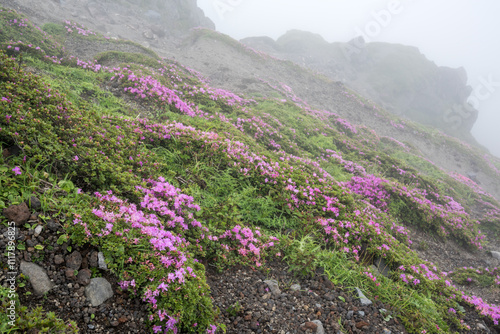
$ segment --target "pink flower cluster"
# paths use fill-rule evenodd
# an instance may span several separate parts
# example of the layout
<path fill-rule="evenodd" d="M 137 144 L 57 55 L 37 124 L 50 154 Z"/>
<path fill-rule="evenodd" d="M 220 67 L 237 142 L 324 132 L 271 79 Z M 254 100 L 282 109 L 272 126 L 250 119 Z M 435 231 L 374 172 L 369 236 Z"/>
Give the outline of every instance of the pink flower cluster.
<path fill-rule="evenodd" d="M 235 252 L 254 263 L 259 268 L 262 264 L 262 251 L 268 248 L 274 247 L 278 241 L 278 239 L 274 237 L 264 237 L 258 228 L 254 230 L 247 227 L 241 227 L 240 225 L 236 225 L 233 229 L 228 230 L 218 237 L 209 235 L 207 239 L 220 242 L 220 246 L 224 257 L 224 253 Z"/>
<path fill-rule="evenodd" d="M 383 211 L 387 211 L 387 203 L 391 195 L 385 190 L 384 184 L 387 184 L 389 181 L 375 176 L 371 174 L 363 177 L 354 176 L 349 182 L 344 182 L 341 184 L 355 193 L 360 195 L 367 199 L 372 204 Z"/>
<path fill-rule="evenodd" d="M 495 305 L 491 305 L 483 301 L 483 299 L 479 297 L 475 296 L 470 296 L 463 294 L 463 300 L 472 305 L 476 307 L 476 308 L 482 315 L 490 317 L 495 325 L 499 325 L 500 317 L 500 306 Z"/>
<path fill-rule="evenodd" d="M 65 28 L 67 32 L 67 33 L 71 34 L 71 33 L 75 32 L 80 35 L 87 36 L 93 35 L 97 36 L 98 35 L 94 32 L 86 28 L 81 24 L 67 20 L 63 22 L 66 24 Z"/>

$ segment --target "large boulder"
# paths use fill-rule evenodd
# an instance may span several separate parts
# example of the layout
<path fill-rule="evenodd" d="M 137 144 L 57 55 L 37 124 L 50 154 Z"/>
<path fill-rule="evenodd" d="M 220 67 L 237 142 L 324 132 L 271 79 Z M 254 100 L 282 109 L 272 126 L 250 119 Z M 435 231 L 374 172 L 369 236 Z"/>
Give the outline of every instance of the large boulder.
<path fill-rule="evenodd" d="M 29 262 L 21 261 L 20 268 L 21 272 L 26 276 L 27 276 L 33 288 L 34 292 L 38 295 L 42 295 L 46 293 L 52 289 L 55 285 L 49 278 L 45 270 L 39 266 L 33 263 Z"/>

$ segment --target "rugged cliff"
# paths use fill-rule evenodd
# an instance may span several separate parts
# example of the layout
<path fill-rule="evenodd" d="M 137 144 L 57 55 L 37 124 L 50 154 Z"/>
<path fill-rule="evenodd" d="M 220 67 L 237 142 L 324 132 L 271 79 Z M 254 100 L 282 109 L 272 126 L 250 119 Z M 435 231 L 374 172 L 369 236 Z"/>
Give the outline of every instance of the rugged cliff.
<path fill-rule="evenodd" d="M 467 83 L 467 74 L 463 68 L 455 69 L 440 67 L 428 59 L 414 47 L 384 43 L 365 43 L 361 37 L 346 43 L 329 43 L 317 34 L 294 30 L 288 32 L 275 41 L 267 37 L 244 38 L 243 43 L 251 47 L 283 59 L 288 59 L 325 74 L 334 80 L 340 81 L 382 105 L 390 112 L 442 129 L 447 133 L 471 141 L 470 132 L 477 118 L 477 111 L 467 103 L 471 90 Z"/>
<path fill-rule="evenodd" d="M 149 43 L 160 43 L 161 39 L 179 37 L 195 27 L 201 27 L 215 29 L 214 23 L 204 15 L 203 11 L 197 7 L 196 0 L 144 0 L 140 1 L 124 0 L 108 0 L 104 1 L 88 0 L 54 0 L 43 2 L 32 0 L 1 0 L 0 4 L 14 8 L 30 15 L 36 23 L 59 22 L 63 20 L 75 20 L 91 28 L 96 29 L 111 37 L 117 37 L 135 40 L 145 39 Z"/>

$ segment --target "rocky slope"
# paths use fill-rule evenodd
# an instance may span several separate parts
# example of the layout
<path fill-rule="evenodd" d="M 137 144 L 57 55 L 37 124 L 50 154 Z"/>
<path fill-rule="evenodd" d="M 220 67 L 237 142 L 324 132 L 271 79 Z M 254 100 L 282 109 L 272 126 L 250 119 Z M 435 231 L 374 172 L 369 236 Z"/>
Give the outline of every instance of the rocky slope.
<path fill-rule="evenodd" d="M 467 85 L 467 74 L 463 68 L 454 69 L 437 66 L 423 55 L 414 47 L 384 43 L 365 43 L 361 36 L 347 43 L 328 43 L 321 36 L 306 32 L 293 30 L 288 32 L 275 41 L 267 37 L 254 37 L 241 40 L 244 44 L 283 59 L 287 59 L 325 74 L 333 80 L 338 80 L 377 102 L 387 110 L 398 115 L 439 128 L 447 133 L 468 141 L 474 143 L 470 132 L 477 118 L 477 112 L 467 101 L 473 89 Z"/>

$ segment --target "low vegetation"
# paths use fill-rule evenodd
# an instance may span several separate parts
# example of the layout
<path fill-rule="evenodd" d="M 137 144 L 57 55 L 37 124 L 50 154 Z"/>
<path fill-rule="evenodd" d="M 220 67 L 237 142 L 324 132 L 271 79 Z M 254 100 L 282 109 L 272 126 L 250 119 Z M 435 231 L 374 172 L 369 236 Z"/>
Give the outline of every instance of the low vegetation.
<path fill-rule="evenodd" d="M 3 8 L 0 13 L 0 148 L 17 148 L 19 153 L 0 157 L 0 209 L 26 201 L 35 193 L 41 200 L 44 212 L 66 215 L 65 231 L 75 244 L 91 244 L 101 249 L 110 260 L 109 268 L 119 278 L 121 287 L 150 305 L 149 325 L 152 330 L 188 333 L 213 333 L 220 328 L 205 279 L 205 263 L 221 270 L 240 262 L 260 269 L 270 257 L 282 257 L 298 272 L 307 275 L 321 266 L 337 286 L 359 287 L 393 307 L 410 333 L 443 333 L 466 328 L 462 321 L 464 306 L 469 305 L 498 325 L 500 310 L 464 293 L 452 284 L 466 284 L 469 271 L 458 271 L 449 277 L 434 264 L 421 260 L 413 250 L 408 228 L 425 230 L 443 239 L 453 239 L 470 249 L 482 249 L 484 237 L 477 220 L 488 222 L 487 229 L 500 229 L 500 204 L 466 176 L 450 174 L 422 159 L 411 147 L 392 138 L 380 138 L 366 127 L 353 125 L 336 114 L 314 110 L 290 97 L 291 91 L 284 89 L 278 99 L 249 99 L 211 86 L 193 71 L 145 51 L 139 55 L 113 51 L 100 53 L 94 61 L 83 61 L 63 51 L 64 38 L 92 38 L 104 43 L 108 40 L 74 23 L 44 25 L 45 32 L 17 13 Z M 37 309 L 24 312 L 15 325 L 22 329 L 29 320 L 42 331 L 47 321 L 74 329 Z M 498 287 L 498 269 L 481 269 L 481 273 L 470 273 L 471 280 L 483 286 Z M 374 257 L 383 258 L 391 269 L 387 278 L 369 268 Z M 499 160 L 486 154 L 481 160 L 493 176 L 498 170 Z"/>

